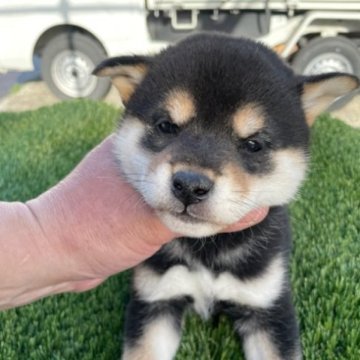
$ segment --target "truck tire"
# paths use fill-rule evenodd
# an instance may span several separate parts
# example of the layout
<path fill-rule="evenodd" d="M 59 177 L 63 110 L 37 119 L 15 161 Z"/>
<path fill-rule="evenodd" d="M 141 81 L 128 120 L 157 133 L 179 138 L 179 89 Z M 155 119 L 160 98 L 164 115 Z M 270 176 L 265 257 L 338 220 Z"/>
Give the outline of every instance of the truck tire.
<path fill-rule="evenodd" d="M 297 73 L 305 75 L 312 75 L 330 72 L 343 72 L 358 75 L 360 75 L 360 52 L 354 42 L 344 37 L 317 38 L 312 40 L 296 54 L 292 63 L 293 68 Z"/>
<path fill-rule="evenodd" d="M 68 32 L 56 36 L 49 41 L 45 46 L 42 53 L 41 67 L 42 77 L 52 92 L 58 97 L 62 99 L 84 98 L 99 99 L 103 98 L 108 92 L 110 88 L 110 83 L 109 79 L 98 78 L 90 74 L 92 71 L 106 56 L 105 52 L 99 44 L 89 36 L 76 32 Z"/>

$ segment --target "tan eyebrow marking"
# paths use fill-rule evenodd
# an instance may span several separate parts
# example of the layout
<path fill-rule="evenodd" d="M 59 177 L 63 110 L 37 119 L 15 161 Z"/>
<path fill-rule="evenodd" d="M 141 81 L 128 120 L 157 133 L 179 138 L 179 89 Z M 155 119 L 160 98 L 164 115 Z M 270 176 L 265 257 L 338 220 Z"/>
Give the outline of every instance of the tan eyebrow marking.
<path fill-rule="evenodd" d="M 191 120 L 196 114 L 194 100 L 190 93 L 185 90 L 181 89 L 175 89 L 170 92 L 167 97 L 165 103 L 165 107 L 169 113 L 174 123 L 180 126 L 185 124 Z"/>
<path fill-rule="evenodd" d="M 238 136 L 242 138 L 246 138 L 254 134 L 263 128 L 265 124 L 264 120 L 263 111 L 260 105 L 253 103 L 251 103 L 246 105 L 239 108 L 235 113 L 233 117 L 233 125 L 234 129 Z"/>

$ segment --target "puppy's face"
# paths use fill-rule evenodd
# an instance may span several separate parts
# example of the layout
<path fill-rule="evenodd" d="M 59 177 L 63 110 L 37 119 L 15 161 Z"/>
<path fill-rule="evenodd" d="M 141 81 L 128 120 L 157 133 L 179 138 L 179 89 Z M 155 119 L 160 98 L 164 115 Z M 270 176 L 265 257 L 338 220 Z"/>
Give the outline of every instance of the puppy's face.
<path fill-rule="evenodd" d="M 251 210 L 259 207 L 285 204 L 295 195 L 305 175 L 307 160 L 308 126 L 319 112 L 325 109 L 333 99 L 359 86 L 356 78 L 342 74 L 325 75 L 317 78 L 299 78 L 269 50 L 262 46 L 246 40 L 219 36 L 202 35 L 190 38 L 152 58 L 136 57 L 124 57 L 107 60 L 95 70 L 96 75 L 111 76 L 127 106 L 126 112 L 117 135 L 116 152 L 122 171 L 130 183 L 140 192 L 147 203 L 155 210 L 166 225 L 174 231 L 192 237 L 206 236 L 217 232 L 235 222 Z"/>

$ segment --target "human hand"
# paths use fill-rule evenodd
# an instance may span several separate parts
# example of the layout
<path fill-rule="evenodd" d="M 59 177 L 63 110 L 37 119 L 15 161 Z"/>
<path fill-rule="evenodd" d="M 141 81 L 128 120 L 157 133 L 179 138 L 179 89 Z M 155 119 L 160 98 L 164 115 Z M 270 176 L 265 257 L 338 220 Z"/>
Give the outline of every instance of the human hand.
<path fill-rule="evenodd" d="M 28 203 L 35 213 L 39 213 L 38 219 L 42 219 L 42 228 L 51 236 L 51 232 L 55 231 L 61 239 L 62 252 L 67 253 L 68 258 L 74 258 L 74 265 L 78 278 L 73 290 L 83 290 L 96 286 L 108 277 L 114 274 L 136 265 L 152 255 L 165 243 L 177 236 L 165 227 L 151 209 L 144 202 L 137 192 L 120 177 L 118 167 L 114 160 L 112 149 L 113 137 L 110 137 L 87 155 L 72 173 L 59 184 L 39 198 Z M 238 222 L 224 231 L 237 231 L 260 222 L 266 215 L 269 210 L 265 208 L 253 211 Z M 64 218 L 59 220 L 55 213 L 60 213 Z"/>
<path fill-rule="evenodd" d="M 13 205 L 15 216 L 11 216 L 11 228 L 19 230 L 12 231 L 13 238 L 26 239 L 20 243 L 14 242 L 17 248 L 10 248 L 9 256 L 12 260 L 12 267 L 5 262 L 0 267 L 4 274 L 3 287 L 0 291 L 0 309 L 21 305 L 42 297 L 62 292 L 87 290 L 97 286 L 110 276 L 138 264 L 155 253 L 162 245 L 178 236 L 165 227 L 154 213 L 143 201 L 136 191 L 121 178 L 113 157 L 112 146 L 113 137 L 109 137 L 87 155 L 83 161 L 60 183 L 35 199 L 29 201 L 25 204 L 18 203 Z M 260 209 L 250 213 L 238 222 L 223 231 L 237 231 L 260 222 L 267 215 L 268 209 Z M 0 247 L 7 246 L 8 241 L 2 242 L 0 222 Z M 10 213 L 9 206 L 3 205 L 0 209 L 7 208 L 6 213 Z"/>

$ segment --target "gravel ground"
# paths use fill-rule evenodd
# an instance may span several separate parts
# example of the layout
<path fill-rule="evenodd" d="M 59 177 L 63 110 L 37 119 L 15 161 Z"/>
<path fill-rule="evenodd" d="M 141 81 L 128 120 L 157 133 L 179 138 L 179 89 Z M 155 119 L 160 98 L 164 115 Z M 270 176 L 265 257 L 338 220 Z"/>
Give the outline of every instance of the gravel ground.
<path fill-rule="evenodd" d="M 32 82 L 24 84 L 18 92 L 9 95 L 0 100 L 0 111 L 14 112 L 30 110 L 36 109 L 43 106 L 51 105 L 60 101 L 50 92 L 44 82 L 39 81 L 37 82 Z M 339 109 L 332 111 L 332 114 L 354 128 L 360 128 L 360 93 L 350 101 L 344 105 Z M 116 91 L 113 87 L 105 100 L 106 102 L 118 107 L 121 106 L 121 101 Z"/>

